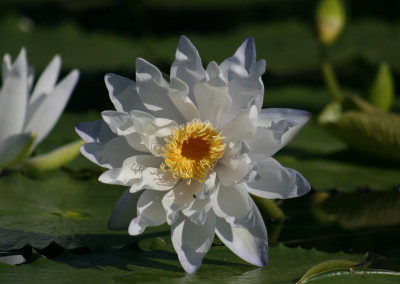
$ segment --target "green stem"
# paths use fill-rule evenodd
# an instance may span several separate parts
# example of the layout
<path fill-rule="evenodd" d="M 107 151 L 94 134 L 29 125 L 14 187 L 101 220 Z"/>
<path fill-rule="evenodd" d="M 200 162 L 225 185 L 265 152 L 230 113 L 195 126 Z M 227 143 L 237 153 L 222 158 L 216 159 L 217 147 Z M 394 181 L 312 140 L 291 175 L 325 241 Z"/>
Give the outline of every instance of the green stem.
<path fill-rule="evenodd" d="M 325 61 L 321 63 L 321 65 L 323 76 L 324 79 L 331 96 L 333 100 L 337 102 L 341 102 L 343 99 L 343 94 L 339 85 L 334 71 L 331 64 Z"/>

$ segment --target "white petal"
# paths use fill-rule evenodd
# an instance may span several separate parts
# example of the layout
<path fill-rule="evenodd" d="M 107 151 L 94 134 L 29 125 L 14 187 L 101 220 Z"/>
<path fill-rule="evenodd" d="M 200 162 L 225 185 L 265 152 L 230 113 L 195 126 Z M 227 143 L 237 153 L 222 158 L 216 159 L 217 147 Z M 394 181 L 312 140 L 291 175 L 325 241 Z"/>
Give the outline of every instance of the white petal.
<path fill-rule="evenodd" d="M 163 159 L 155 157 L 151 155 L 138 155 L 140 156 L 135 156 L 125 159 L 121 168 L 112 169 L 105 172 L 99 177 L 99 180 L 104 183 L 115 184 L 130 186 L 134 184 L 140 183 L 143 173 L 148 167 L 155 168 L 159 167 Z"/>
<path fill-rule="evenodd" d="M 137 90 L 135 82 L 124 77 L 114 74 L 109 73 L 104 77 L 104 81 L 106 84 L 110 98 L 116 110 L 122 112 L 129 112 L 133 110 L 140 110 L 144 111 L 147 110 L 140 99 Z"/>
<path fill-rule="evenodd" d="M 193 88 L 196 83 L 206 77 L 206 73 L 202 65 L 200 56 L 197 50 L 187 37 L 181 35 L 176 54 L 175 61 L 173 62 L 170 73 L 171 77 L 177 77 L 186 83 L 189 88 L 189 93 L 188 95 L 192 102 L 196 103 L 195 96 L 194 98 Z"/>
<path fill-rule="evenodd" d="M 170 92 L 167 94 L 178 110 L 179 110 L 186 121 L 191 121 L 196 118 L 200 118 L 200 112 L 193 103 L 188 96 L 189 92 L 189 88 L 183 81 L 176 77 L 171 77 L 170 86 Z"/>
<path fill-rule="evenodd" d="M 0 141 L 4 140 L 6 137 L 17 134 L 22 132 L 25 119 L 28 96 L 28 81 L 27 83 L 28 69 L 25 49 L 22 49 L 14 64 L 9 71 L 6 78 L 3 78 L 3 84 L 0 93 Z"/>
<path fill-rule="evenodd" d="M 241 227 L 245 228 L 250 229 L 254 226 L 255 219 L 253 209 L 253 202 L 244 185 L 238 185 L 229 187 L 222 186 L 221 185 L 214 195 L 213 209 L 215 213 L 218 217 L 224 218 L 227 222 L 236 227 Z"/>
<path fill-rule="evenodd" d="M 127 113 L 123 112 L 111 111 L 103 111 L 101 114 L 103 119 L 114 133 L 116 134 L 120 134 L 118 130 L 122 126 L 127 122 L 129 123 L 129 121 L 132 127 L 133 125 L 133 121 L 131 120 L 131 116 Z"/>
<path fill-rule="evenodd" d="M 232 186 L 232 185 L 248 181 L 254 179 L 257 173 L 255 168 L 257 167 L 256 163 L 251 160 L 247 154 L 243 154 L 236 158 L 232 158 L 230 159 L 225 157 L 219 160 L 215 168 L 215 172 L 216 172 L 221 182 L 224 186 Z"/>
<path fill-rule="evenodd" d="M 197 225 L 203 225 L 206 220 L 208 212 L 209 212 L 212 206 L 212 203 L 210 199 L 206 200 L 207 199 L 199 199 L 195 198 L 187 207 L 182 210 L 182 212 L 185 216 L 189 218 L 190 221 Z"/>
<path fill-rule="evenodd" d="M 87 158 L 91 161 L 103 167 L 110 168 L 121 168 L 124 160 L 129 157 L 139 155 L 146 154 L 136 150 L 129 146 L 129 145 L 124 137 L 117 137 L 107 142 L 101 143 L 95 142 L 87 143 L 81 147 L 81 153 Z"/>
<path fill-rule="evenodd" d="M 221 119 L 230 107 L 232 102 L 232 100 L 228 93 L 228 89 L 225 81 L 223 78 L 218 66 L 215 62 L 211 62 L 207 68 L 207 80 L 197 83 L 194 87 L 193 91 L 197 102 L 197 106 L 199 110 L 203 121 L 210 121 L 214 126 L 219 127 Z"/>
<path fill-rule="evenodd" d="M 142 175 L 141 175 L 140 179 L 135 180 L 130 189 L 131 192 L 135 192 L 144 189 L 151 189 L 155 190 L 164 191 L 168 190 L 172 188 L 176 185 L 179 180 L 174 178 L 172 174 L 167 170 L 163 170 L 159 168 L 152 167 L 148 167 L 142 171 Z"/>
<path fill-rule="evenodd" d="M 256 106 L 253 105 L 249 108 L 241 110 L 238 116 L 234 119 L 226 124 L 222 129 L 222 133 L 225 138 L 225 142 L 236 142 L 253 136 L 257 129 L 257 122 L 258 112 Z"/>
<path fill-rule="evenodd" d="M 52 92 L 56 83 L 59 73 L 61 66 L 61 56 L 56 55 L 48 65 L 39 78 L 36 84 L 32 94 L 29 100 L 29 105 L 35 104 L 35 102 L 40 96 L 46 96 Z M 29 114 L 29 108 L 28 110 L 27 120 L 33 115 L 33 113 Z M 33 109 L 37 109 L 34 106 Z"/>
<path fill-rule="evenodd" d="M 107 89 L 108 89 L 110 98 L 113 103 L 116 110 L 120 112 L 129 112 L 133 110 L 140 110 L 145 111 L 147 110 L 140 99 L 137 92 L 136 83 L 133 81 L 118 75 L 114 74 L 107 74 L 104 79 Z"/>
<path fill-rule="evenodd" d="M 210 211 L 204 224 L 200 226 L 193 223 L 181 214 L 177 221 L 171 226 L 172 242 L 181 264 L 187 273 L 193 273 L 197 271 L 200 266 L 205 255 L 211 247 L 215 232 L 215 215 Z"/>
<path fill-rule="evenodd" d="M 148 113 L 139 111 L 132 111 L 131 113 L 134 124 L 136 130 L 142 137 L 142 141 L 144 145 L 153 155 L 160 156 L 159 149 L 165 145 L 165 138 L 171 136 L 173 131 L 178 125 L 175 121 L 167 119 L 161 118 L 157 118 Z"/>
<path fill-rule="evenodd" d="M 137 216 L 137 205 L 139 198 L 143 192 L 142 191 L 134 193 L 130 193 L 128 188 L 126 189 L 119 199 L 115 205 L 108 222 L 108 228 L 111 230 L 127 230 L 131 221 Z"/>
<path fill-rule="evenodd" d="M 177 183 L 175 187 L 164 196 L 162 203 L 166 212 L 167 216 L 167 221 L 169 225 L 175 222 L 178 215 L 179 211 L 187 207 L 195 198 L 196 200 L 195 193 L 200 191 L 203 185 L 199 182 L 193 181 L 189 184 L 184 180 Z"/>
<path fill-rule="evenodd" d="M 128 144 L 133 148 L 139 151 L 144 152 L 149 152 L 145 144 L 142 140 L 142 136 L 136 130 L 134 126 L 134 122 L 130 114 L 123 112 L 105 111 L 101 113 L 104 120 L 106 121 L 109 127 L 113 132 L 119 136 L 124 136 Z"/>
<path fill-rule="evenodd" d="M 292 120 L 281 120 L 277 121 L 272 121 L 271 126 L 267 127 L 258 127 L 258 128 L 254 136 L 247 140 L 248 145 L 251 150 L 250 156 L 256 161 L 260 160 L 265 159 L 273 155 L 282 148 L 286 144 L 282 137 L 286 137 L 286 133 L 291 129 L 296 126 L 296 121 Z"/>
<path fill-rule="evenodd" d="M 3 58 L 2 71 L 2 78 L 4 84 L 4 81 L 10 71 L 12 66 L 11 57 L 9 54 L 5 54 Z"/>
<path fill-rule="evenodd" d="M 215 189 L 219 186 L 219 182 L 216 181 L 216 172 L 214 171 L 211 172 L 210 171 L 207 177 L 201 190 L 195 193 L 196 198 L 199 199 L 210 199 L 212 194 L 214 193 Z"/>
<path fill-rule="evenodd" d="M 295 170 L 283 167 L 275 160 L 272 157 L 258 162 L 258 173 L 260 178 L 254 182 L 247 183 L 248 188 L 247 189 L 250 193 L 264 198 L 273 199 L 277 198 L 282 199 L 291 198 L 301 196 L 309 192 L 311 188 L 309 184 L 302 175 Z"/>
<path fill-rule="evenodd" d="M 222 242 L 232 251 L 237 255 L 246 261 L 260 267 L 265 266 L 268 261 L 268 246 L 267 237 L 268 239 L 266 228 L 262 218 L 253 201 L 253 208 L 255 219 L 255 225 L 250 229 L 240 227 L 236 227 L 226 222 L 225 218 L 216 217 L 216 233 Z"/>
<path fill-rule="evenodd" d="M 249 77 L 237 78 L 233 80 L 228 82 L 228 87 L 229 93 L 232 99 L 232 105 L 229 111 L 224 118 L 223 121 L 224 122 L 230 121 L 239 113 L 241 109 L 246 107 L 250 104 L 256 105 L 258 111 L 260 111 L 262 106 L 264 95 L 264 87 L 261 75 L 265 72 L 266 64 L 264 60 L 260 60 L 251 68 Z"/>
<path fill-rule="evenodd" d="M 138 201 L 137 206 L 137 214 L 138 216 L 131 221 L 128 231 L 130 235 L 138 235 L 142 233 L 147 227 L 151 227 L 158 226 L 162 224 L 166 221 L 166 217 L 164 209 L 161 202 L 165 192 L 156 191 L 152 190 L 144 190 Z"/>
<path fill-rule="evenodd" d="M 35 138 L 31 133 L 25 133 L 13 135 L 8 137 L 2 141 L 0 141 L 0 169 L 9 167 L 21 162 L 28 157 L 31 152 L 31 147 Z"/>
<path fill-rule="evenodd" d="M 33 131 L 38 133 L 37 139 L 35 143 L 36 145 L 42 141 L 48 134 L 58 120 L 61 114 L 64 109 L 69 98 L 76 84 L 79 77 L 79 73 L 76 69 L 67 75 L 54 89 L 45 99 L 40 102 L 40 104 L 35 104 L 29 107 L 34 107 L 34 110 L 30 111 L 32 115 L 26 122 L 25 131 Z"/>
<path fill-rule="evenodd" d="M 259 113 L 258 122 L 258 126 L 265 129 L 257 132 L 252 141 L 248 140 L 251 145 L 252 152 L 267 153 L 271 156 L 280 149 L 290 142 L 304 126 L 308 122 L 311 117 L 310 113 L 306 111 L 291 109 L 272 108 L 270 109 L 264 109 Z"/>
<path fill-rule="evenodd" d="M 215 191 L 219 186 L 220 183 L 216 184 L 216 174 L 217 173 L 213 172 L 208 175 L 205 182 L 201 185 L 202 189 L 199 189 L 199 191 L 195 192 L 193 197 L 196 197 L 192 201 L 187 207 L 182 209 L 182 213 L 190 219 L 194 223 L 198 225 L 202 225 L 205 221 L 208 213 L 212 206 L 212 202 Z"/>
<path fill-rule="evenodd" d="M 226 79 L 230 81 L 234 79 L 243 77 L 247 77 L 251 67 L 255 64 L 256 60 L 256 54 L 255 43 L 253 38 L 248 38 L 238 49 L 233 56 L 225 60 L 221 63 L 220 67 L 223 72 Z"/>
<path fill-rule="evenodd" d="M 83 122 L 77 124 L 75 129 L 77 133 L 81 138 L 87 142 L 107 142 L 111 140 L 112 139 L 117 137 L 110 129 L 108 125 L 102 120 L 95 120 L 97 121 Z"/>
<path fill-rule="evenodd" d="M 155 117 L 166 118 L 174 120 L 181 124 L 185 121 L 180 112 L 172 102 L 168 95 L 170 91 L 168 84 L 163 78 L 161 73 L 155 66 L 140 58 L 136 62 L 136 72 L 137 88 L 139 96 L 145 106 Z"/>

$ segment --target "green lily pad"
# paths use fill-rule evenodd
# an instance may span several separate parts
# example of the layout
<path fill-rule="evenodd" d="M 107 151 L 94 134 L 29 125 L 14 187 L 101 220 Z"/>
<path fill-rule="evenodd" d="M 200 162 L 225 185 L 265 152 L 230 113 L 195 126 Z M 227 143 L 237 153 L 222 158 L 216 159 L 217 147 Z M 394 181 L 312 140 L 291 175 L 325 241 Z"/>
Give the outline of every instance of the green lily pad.
<path fill-rule="evenodd" d="M 114 205 L 125 188 L 124 187 L 105 185 L 93 179 L 72 179 L 67 173 L 59 171 L 45 178 L 33 179 L 17 173 L 0 176 L 0 183 L 0 249 L 4 250 L 19 249 L 28 244 L 36 248 L 44 248 L 54 242 L 66 248 L 89 247 L 104 243 L 115 244 L 131 242 L 136 239 L 124 232 L 112 232 L 107 229 L 107 222 Z M 164 231 L 164 227 L 158 227 L 157 231 Z M 151 234 L 151 230 L 146 231 Z"/>
<path fill-rule="evenodd" d="M 95 283 L 168 283 L 172 281 L 178 283 L 199 283 L 220 281 L 226 283 L 290 283 L 300 278 L 303 273 L 310 267 L 323 261 L 340 257 L 344 259 L 356 261 L 362 260 L 361 256 L 339 253 L 333 254 L 298 248 L 291 249 L 280 245 L 270 248 L 269 263 L 265 268 L 257 268 L 243 261 L 223 246 L 213 246 L 206 256 L 198 272 L 193 275 L 184 274 L 176 255 L 172 250 L 170 242 L 166 239 L 156 239 L 145 248 L 132 245 L 121 249 L 113 249 L 100 247 L 89 254 L 77 255 L 65 250 L 59 257 L 52 259 L 43 258 L 36 254 L 32 258 L 31 263 L 17 267 L 0 263 L 0 282 L 14 281 L 12 283 L 25 283 L 28 279 L 30 283 L 53 283 L 56 278 L 58 283 L 74 283 L 78 282 Z"/>
<path fill-rule="evenodd" d="M 337 284 L 362 284 L 366 283 L 381 284 L 385 284 L 398 283 L 400 280 L 400 273 L 391 271 L 380 270 L 376 270 L 364 268 L 355 268 L 353 269 L 339 269 L 330 271 L 316 276 L 302 282 L 300 283 L 307 283 L 330 284 L 328 283 Z"/>

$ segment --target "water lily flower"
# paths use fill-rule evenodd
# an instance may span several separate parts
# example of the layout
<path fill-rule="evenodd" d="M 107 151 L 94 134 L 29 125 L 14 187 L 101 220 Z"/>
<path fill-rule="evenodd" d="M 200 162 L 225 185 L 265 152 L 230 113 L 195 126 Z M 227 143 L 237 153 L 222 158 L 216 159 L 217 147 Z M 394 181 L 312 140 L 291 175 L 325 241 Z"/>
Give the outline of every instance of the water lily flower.
<path fill-rule="evenodd" d="M 241 45 L 234 55 L 219 64 L 212 62 L 204 70 L 198 51 L 186 37 L 182 36 L 171 69 L 169 81 L 165 79 L 159 69 L 141 58 L 136 61 L 136 82 L 113 74 L 105 75 L 105 82 L 116 111 L 102 111 L 102 120 L 77 124 L 77 132 L 88 143 L 81 147 L 81 152 L 90 160 L 107 169 L 99 178 L 100 182 L 128 186 L 130 190 L 125 192 L 117 203 L 109 221 L 110 229 L 128 229 L 130 235 L 139 235 L 148 227 L 161 225 L 166 222 L 170 225 L 173 246 L 184 269 L 189 273 L 196 273 L 216 234 L 224 244 L 240 257 L 257 266 L 266 266 L 268 245 L 265 224 L 250 194 L 270 199 L 294 197 L 305 194 L 310 190 L 310 185 L 297 171 L 283 167 L 271 156 L 290 141 L 309 119 L 309 114 L 304 111 L 288 109 L 262 109 L 264 89 L 261 77 L 265 70 L 266 64 L 264 60 L 256 61 L 254 40 L 250 38 Z"/>
<path fill-rule="evenodd" d="M 33 72 L 28 66 L 26 50 L 23 48 L 14 63 L 12 64 L 10 55 L 6 54 L 3 59 L 2 70 L 2 86 L 0 90 L 0 169 L 9 168 L 17 165 L 21 163 L 29 157 L 35 147 L 45 138 L 54 126 L 61 114 L 75 86 L 80 73 L 76 70 L 71 71 L 62 81 L 56 84 L 60 69 L 61 64 L 61 60 L 60 56 L 55 56 L 39 78 L 34 88 L 32 88 L 34 79 Z"/>

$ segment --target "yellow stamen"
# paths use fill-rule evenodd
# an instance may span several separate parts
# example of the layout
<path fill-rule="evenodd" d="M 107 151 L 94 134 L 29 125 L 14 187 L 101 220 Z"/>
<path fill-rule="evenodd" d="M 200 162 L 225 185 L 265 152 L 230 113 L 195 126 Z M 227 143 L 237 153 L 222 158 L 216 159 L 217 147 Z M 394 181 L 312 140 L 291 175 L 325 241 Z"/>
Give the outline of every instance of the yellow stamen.
<path fill-rule="evenodd" d="M 165 168 L 166 166 L 175 178 L 187 179 L 188 184 L 193 180 L 204 182 L 207 174 L 215 165 L 218 159 L 222 157 L 225 147 L 221 133 L 216 130 L 210 122 L 203 122 L 195 118 L 194 120 L 174 130 L 172 135 L 166 139 L 167 145 L 163 148 L 164 164 L 160 167 Z"/>

